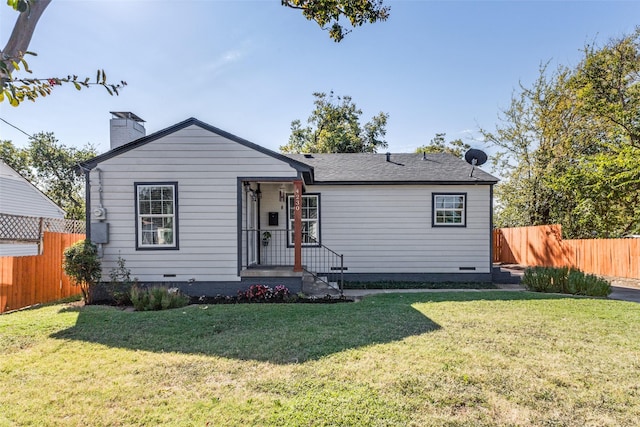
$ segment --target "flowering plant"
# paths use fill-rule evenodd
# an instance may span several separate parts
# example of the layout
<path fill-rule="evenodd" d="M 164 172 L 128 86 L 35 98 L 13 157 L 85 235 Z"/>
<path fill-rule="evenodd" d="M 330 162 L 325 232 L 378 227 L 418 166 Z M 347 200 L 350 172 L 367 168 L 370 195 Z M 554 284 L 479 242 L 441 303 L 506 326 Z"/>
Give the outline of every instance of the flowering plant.
<path fill-rule="evenodd" d="M 277 285 L 274 289 L 268 286 L 259 284 L 255 285 L 251 285 L 247 291 L 238 290 L 238 300 L 241 301 L 257 302 L 274 301 L 283 301 L 287 300 L 290 294 L 288 289 L 282 285 Z"/>

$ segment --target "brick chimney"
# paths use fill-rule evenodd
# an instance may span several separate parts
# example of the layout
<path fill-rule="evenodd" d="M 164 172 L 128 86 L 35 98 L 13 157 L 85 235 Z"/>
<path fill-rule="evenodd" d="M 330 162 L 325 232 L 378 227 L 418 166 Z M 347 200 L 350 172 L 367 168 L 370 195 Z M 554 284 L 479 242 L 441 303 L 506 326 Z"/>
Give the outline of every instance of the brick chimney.
<path fill-rule="evenodd" d="M 114 149 L 121 146 L 145 136 L 147 134 L 143 124 L 145 120 L 130 112 L 109 112 L 113 115 L 110 121 L 110 148 Z"/>

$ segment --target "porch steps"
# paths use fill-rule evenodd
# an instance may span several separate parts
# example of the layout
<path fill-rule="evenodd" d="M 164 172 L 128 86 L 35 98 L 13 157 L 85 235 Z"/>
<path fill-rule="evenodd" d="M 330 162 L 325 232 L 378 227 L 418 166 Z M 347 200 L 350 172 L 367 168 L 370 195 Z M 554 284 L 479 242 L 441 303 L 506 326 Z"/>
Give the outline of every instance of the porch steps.
<path fill-rule="evenodd" d="M 240 272 L 240 277 L 302 277 L 304 273 L 300 272 L 294 272 L 292 266 L 261 266 L 257 267 L 252 267 L 245 269 Z"/>
<path fill-rule="evenodd" d="M 492 271 L 492 283 L 497 284 L 520 284 L 522 277 L 524 273 L 524 269 L 520 266 L 506 265 L 500 265 L 494 264 Z"/>

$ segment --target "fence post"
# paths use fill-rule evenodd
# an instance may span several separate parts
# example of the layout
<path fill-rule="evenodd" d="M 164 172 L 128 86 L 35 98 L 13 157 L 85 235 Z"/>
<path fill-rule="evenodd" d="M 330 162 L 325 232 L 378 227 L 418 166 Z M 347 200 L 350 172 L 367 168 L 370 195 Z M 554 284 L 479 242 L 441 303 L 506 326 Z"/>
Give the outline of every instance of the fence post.
<path fill-rule="evenodd" d="M 38 233 L 39 237 L 38 242 L 38 255 L 42 255 L 43 253 L 43 237 L 44 239 L 43 232 L 43 221 L 44 221 L 43 217 L 39 217 Z"/>

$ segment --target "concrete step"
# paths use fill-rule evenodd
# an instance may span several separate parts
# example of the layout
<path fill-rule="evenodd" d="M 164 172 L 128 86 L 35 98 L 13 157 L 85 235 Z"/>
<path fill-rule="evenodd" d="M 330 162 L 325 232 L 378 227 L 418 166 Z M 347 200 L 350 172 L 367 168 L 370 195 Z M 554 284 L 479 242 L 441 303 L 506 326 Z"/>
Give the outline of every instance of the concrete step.
<path fill-rule="evenodd" d="M 492 267 L 492 282 L 498 284 L 520 284 L 522 277 L 524 273 L 523 270 L 519 269 L 497 266 Z"/>
<path fill-rule="evenodd" d="M 336 296 L 340 295 L 340 291 L 337 283 L 328 283 L 322 280 L 318 279 L 309 273 L 304 273 L 302 281 L 302 292 L 307 295 L 312 296 L 325 296 L 327 295 Z"/>

